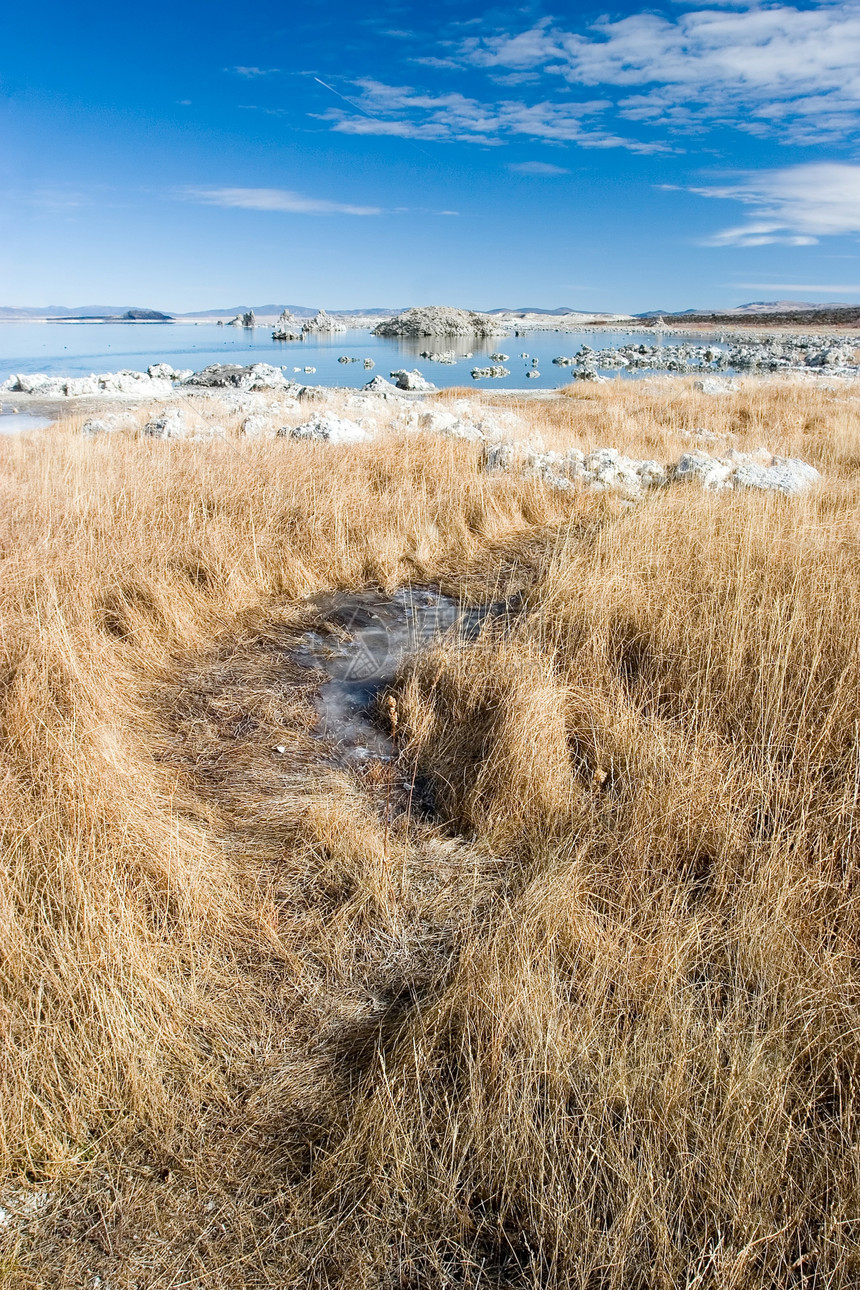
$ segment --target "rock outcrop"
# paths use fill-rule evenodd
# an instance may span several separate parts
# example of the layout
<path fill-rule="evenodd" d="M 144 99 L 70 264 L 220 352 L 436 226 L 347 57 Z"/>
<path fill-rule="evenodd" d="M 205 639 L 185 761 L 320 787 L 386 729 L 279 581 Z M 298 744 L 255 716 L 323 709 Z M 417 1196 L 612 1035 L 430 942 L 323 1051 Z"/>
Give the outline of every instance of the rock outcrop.
<path fill-rule="evenodd" d="M 508 331 L 495 320 L 486 315 L 453 307 L 425 306 L 410 309 L 377 325 L 371 334 L 381 337 L 410 337 L 415 338 L 440 335 L 459 335 L 482 338 L 505 335 Z"/>
<path fill-rule="evenodd" d="M 183 438 L 187 436 L 188 430 L 181 411 L 176 408 L 167 408 L 162 415 L 147 422 L 143 427 L 143 434 L 150 437 L 165 439 Z"/>
<path fill-rule="evenodd" d="M 148 366 L 147 373 L 151 378 L 175 381 L 183 381 L 188 379 L 193 373 L 192 369 L 174 369 L 169 363 L 161 362 Z"/>
<path fill-rule="evenodd" d="M 536 474 L 545 482 L 560 490 L 568 490 L 578 486 L 589 491 L 603 492 L 612 491 L 634 500 L 639 499 L 645 490 L 664 484 L 668 473 L 660 463 L 649 459 L 643 460 L 630 458 L 612 448 L 599 448 L 587 454 L 575 448 L 564 454 L 556 452 L 529 455 L 522 465 Z M 508 462 L 493 467 L 485 459 L 485 469 L 511 469 Z"/>
<path fill-rule="evenodd" d="M 376 374 L 363 388 L 365 391 L 382 394 L 397 394 L 399 390 L 397 386 L 384 378 L 381 374 Z"/>
<path fill-rule="evenodd" d="M 79 397 L 106 393 L 157 397 L 172 394 L 173 386 L 169 379 L 154 377 L 146 373 L 129 370 L 123 370 L 118 372 L 72 378 L 53 376 L 42 373 L 14 375 L 0 385 L 2 391 L 27 393 L 44 397 Z"/>
<path fill-rule="evenodd" d="M 562 491 L 577 487 L 592 491 L 611 491 L 633 501 L 640 500 L 648 490 L 670 484 L 694 483 L 709 491 L 750 489 L 792 495 L 804 492 L 820 479 L 820 473 L 803 460 L 774 456 L 765 449 L 749 454 L 731 451 L 719 459 L 699 450 L 684 453 L 676 463 L 667 467 L 656 461 L 629 458 L 613 448 L 598 448 L 586 454 L 574 447 L 565 453 L 533 451 L 507 441 L 487 443 L 483 456 L 484 469 L 490 472 L 521 470 L 533 473 L 546 483 Z"/>
<path fill-rule="evenodd" d="M 272 389 L 297 394 L 301 387 L 297 384 L 288 380 L 279 369 L 263 362 L 247 366 L 228 364 L 213 364 L 187 378 L 184 384 L 193 387 L 224 389 L 230 388 L 248 391 L 253 390 Z"/>
<path fill-rule="evenodd" d="M 281 341 L 302 339 L 302 324 L 290 314 L 288 310 L 284 310 L 277 319 L 272 332 L 272 339 Z"/>
<path fill-rule="evenodd" d="M 303 324 L 302 329 L 303 334 L 326 334 L 346 332 L 347 328 L 345 324 L 327 314 L 324 309 L 320 309 L 316 315 Z"/>
<path fill-rule="evenodd" d="M 799 371 L 858 375 L 857 346 L 840 338 L 805 337 L 788 335 L 757 340 L 744 337 L 722 345 L 686 342 L 653 345 L 634 343 L 595 350 L 584 344 L 574 356 L 557 356 L 552 360 L 555 365 L 574 367 L 577 379 L 588 379 L 586 372 L 623 369 L 665 371 L 675 373 L 715 374 L 732 370 L 736 372 L 784 372 Z M 707 392 L 716 392 L 719 386 L 709 386 Z"/>
<path fill-rule="evenodd" d="M 274 438 L 277 432 L 270 418 L 263 415 L 253 414 L 245 417 L 240 428 L 243 435 L 250 438 Z"/>
<path fill-rule="evenodd" d="M 401 390 L 427 392 L 435 391 L 436 387 L 431 383 L 416 369 L 408 372 L 405 368 L 390 372 L 391 379 L 396 382 L 396 387 Z M 365 389 L 374 386 L 372 382 Z"/>
<path fill-rule="evenodd" d="M 419 356 L 423 359 L 430 361 L 437 362 L 444 365 L 454 365 L 456 362 L 456 353 L 453 351 L 443 351 L 439 352 L 433 351 L 422 351 Z M 465 354 L 465 358 L 471 357 L 471 354 Z"/>
<path fill-rule="evenodd" d="M 729 489 L 750 489 L 779 492 L 789 495 L 803 492 L 820 479 L 819 471 L 801 459 L 774 456 L 764 449 L 752 454 L 731 451 L 722 458 L 714 457 L 703 451 L 697 450 L 683 455 L 673 469 L 672 478 L 679 481 L 695 481 L 707 490 L 718 491 Z"/>
<path fill-rule="evenodd" d="M 278 435 L 298 439 L 324 442 L 332 444 L 351 444 L 371 440 L 376 424 L 365 419 L 364 424 L 327 413 L 296 427 L 283 427 L 278 431 Z"/>

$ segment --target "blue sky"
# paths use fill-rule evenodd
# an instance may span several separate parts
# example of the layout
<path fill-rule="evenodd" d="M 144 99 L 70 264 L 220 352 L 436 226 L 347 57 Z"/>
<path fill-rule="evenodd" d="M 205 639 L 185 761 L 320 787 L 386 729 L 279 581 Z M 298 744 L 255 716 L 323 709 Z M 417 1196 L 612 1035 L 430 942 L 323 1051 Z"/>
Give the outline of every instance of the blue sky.
<path fill-rule="evenodd" d="M 0 305 L 131 303 L 180 311 L 275 301 L 349 308 L 438 302 L 485 308 L 526 305 L 628 310 L 729 305 L 752 299 L 860 300 L 860 2 L 821 4 L 675 3 L 598 8 L 572 4 L 484 7 L 451 0 L 362 8 L 352 3 L 151 3 L 144 8 L 94 0 L 44 0 L 35 11 L 18 5 L 5 13 L 0 60 Z"/>

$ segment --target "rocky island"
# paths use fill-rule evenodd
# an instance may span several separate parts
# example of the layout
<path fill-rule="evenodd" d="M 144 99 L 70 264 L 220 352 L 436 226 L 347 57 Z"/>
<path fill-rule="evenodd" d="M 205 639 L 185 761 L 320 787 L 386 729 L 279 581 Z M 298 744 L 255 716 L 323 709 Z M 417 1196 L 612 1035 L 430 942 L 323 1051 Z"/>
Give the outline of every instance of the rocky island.
<path fill-rule="evenodd" d="M 456 335 L 482 338 L 507 335 L 508 329 L 497 319 L 470 310 L 440 306 L 425 306 L 412 308 L 377 325 L 372 332 L 374 336 L 390 338 L 403 337 L 419 338 L 440 335 Z"/>

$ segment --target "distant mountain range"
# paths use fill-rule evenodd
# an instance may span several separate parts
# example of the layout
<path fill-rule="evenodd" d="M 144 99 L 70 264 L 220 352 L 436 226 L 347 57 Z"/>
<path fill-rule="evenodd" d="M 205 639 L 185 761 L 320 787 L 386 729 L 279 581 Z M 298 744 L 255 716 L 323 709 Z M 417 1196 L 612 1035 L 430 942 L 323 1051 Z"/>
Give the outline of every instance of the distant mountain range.
<path fill-rule="evenodd" d="M 578 310 L 567 307 L 549 308 L 527 307 L 519 307 L 515 308 L 497 308 L 485 311 L 488 315 L 493 316 L 511 314 L 528 314 L 552 316 L 566 316 L 583 313 L 592 313 L 592 310 Z"/>
<path fill-rule="evenodd" d="M 231 317 L 253 311 L 255 315 L 264 317 L 281 314 L 284 310 L 297 317 L 314 317 L 317 313 L 319 308 L 288 304 L 275 304 L 253 305 L 243 304 L 222 309 L 215 309 L 175 315 L 179 318 L 190 319 L 199 319 L 215 317 Z M 329 309 L 328 313 L 340 316 L 374 316 L 387 317 L 401 312 L 409 306 L 402 306 L 395 308 L 384 308 L 376 307 L 364 309 L 335 310 Z"/>
<path fill-rule="evenodd" d="M 170 314 L 134 306 L 108 306 L 104 305 L 24 307 L 0 306 L 0 320 L 17 321 L 52 319 L 56 320 L 165 321 L 183 319 L 229 318 L 251 311 L 262 317 L 278 315 L 285 310 L 299 317 L 314 317 L 319 308 L 298 305 L 270 304 L 256 305 L 240 304 L 235 306 L 194 312 Z M 387 317 L 403 311 L 408 305 L 395 308 L 375 308 L 327 311 L 342 316 L 374 316 Z"/>
<path fill-rule="evenodd" d="M 843 302 L 832 302 L 818 303 L 784 300 L 780 301 L 755 301 L 728 309 L 690 308 L 682 311 L 664 310 L 652 310 L 635 315 L 637 318 L 676 317 L 711 315 L 719 316 L 724 315 L 791 313 L 850 308 Z"/>
<path fill-rule="evenodd" d="M 278 315 L 285 310 L 299 318 L 313 317 L 318 308 L 293 304 L 273 304 L 256 305 L 240 304 L 225 308 L 173 314 L 135 306 L 109 306 L 103 305 L 26 307 L 0 306 L 0 321 L 55 320 L 81 320 L 130 322 L 166 322 L 178 320 L 228 319 L 252 310 L 260 318 Z M 816 303 L 788 300 L 750 302 L 728 309 L 650 310 L 633 316 L 643 319 L 657 318 L 732 317 L 743 315 L 807 314 L 819 311 L 849 310 L 858 308 L 841 302 Z M 486 312 L 493 316 L 527 314 L 550 316 L 568 316 L 584 313 L 593 314 L 598 311 L 561 307 L 555 308 L 522 307 L 518 308 L 495 308 Z M 327 311 L 343 317 L 367 316 L 386 317 L 402 312 L 407 306 Z"/>
<path fill-rule="evenodd" d="M 51 305 L 43 307 L 0 307 L 0 319 L 15 320 L 54 318 L 61 319 L 78 318 L 98 319 L 127 317 L 131 313 L 166 318 L 170 316 L 158 312 L 125 305 L 119 306 L 89 305 L 73 307 Z"/>

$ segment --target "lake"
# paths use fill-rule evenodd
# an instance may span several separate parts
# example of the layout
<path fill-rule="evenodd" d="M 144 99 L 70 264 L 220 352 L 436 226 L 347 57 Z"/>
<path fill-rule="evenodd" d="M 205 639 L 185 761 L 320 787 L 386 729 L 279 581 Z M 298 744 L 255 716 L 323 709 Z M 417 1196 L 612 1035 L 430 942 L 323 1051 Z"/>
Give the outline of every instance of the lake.
<path fill-rule="evenodd" d="M 120 324 L 40 322 L 0 323 L 0 382 L 16 372 L 74 376 L 124 369 L 145 370 L 150 364 L 163 361 L 177 368 L 200 369 L 212 363 L 270 363 L 310 385 L 360 387 L 378 373 L 387 378 L 393 369 L 416 368 L 439 388 L 463 385 L 481 388 L 554 388 L 571 383 L 571 369 L 552 365 L 555 356 L 573 356 L 583 343 L 594 349 L 634 343 L 653 345 L 661 340 L 655 331 L 612 330 L 528 333 L 480 341 L 468 338 L 381 339 L 361 329 L 294 342 L 273 342 L 270 327 L 246 329 L 210 324 Z M 472 380 L 471 368 L 490 365 L 494 351 L 510 356 L 504 363 L 511 375 L 504 378 Z M 455 351 L 453 366 L 419 358 L 421 351 Z M 705 343 L 702 337 L 669 334 L 666 343 Z M 539 378 L 526 378 L 537 357 Z M 372 370 L 365 369 L 361 360 L 368 358 L 375 362 Z M 354 357 L 358 362 L 338 363 L 339 356 Z"/>

